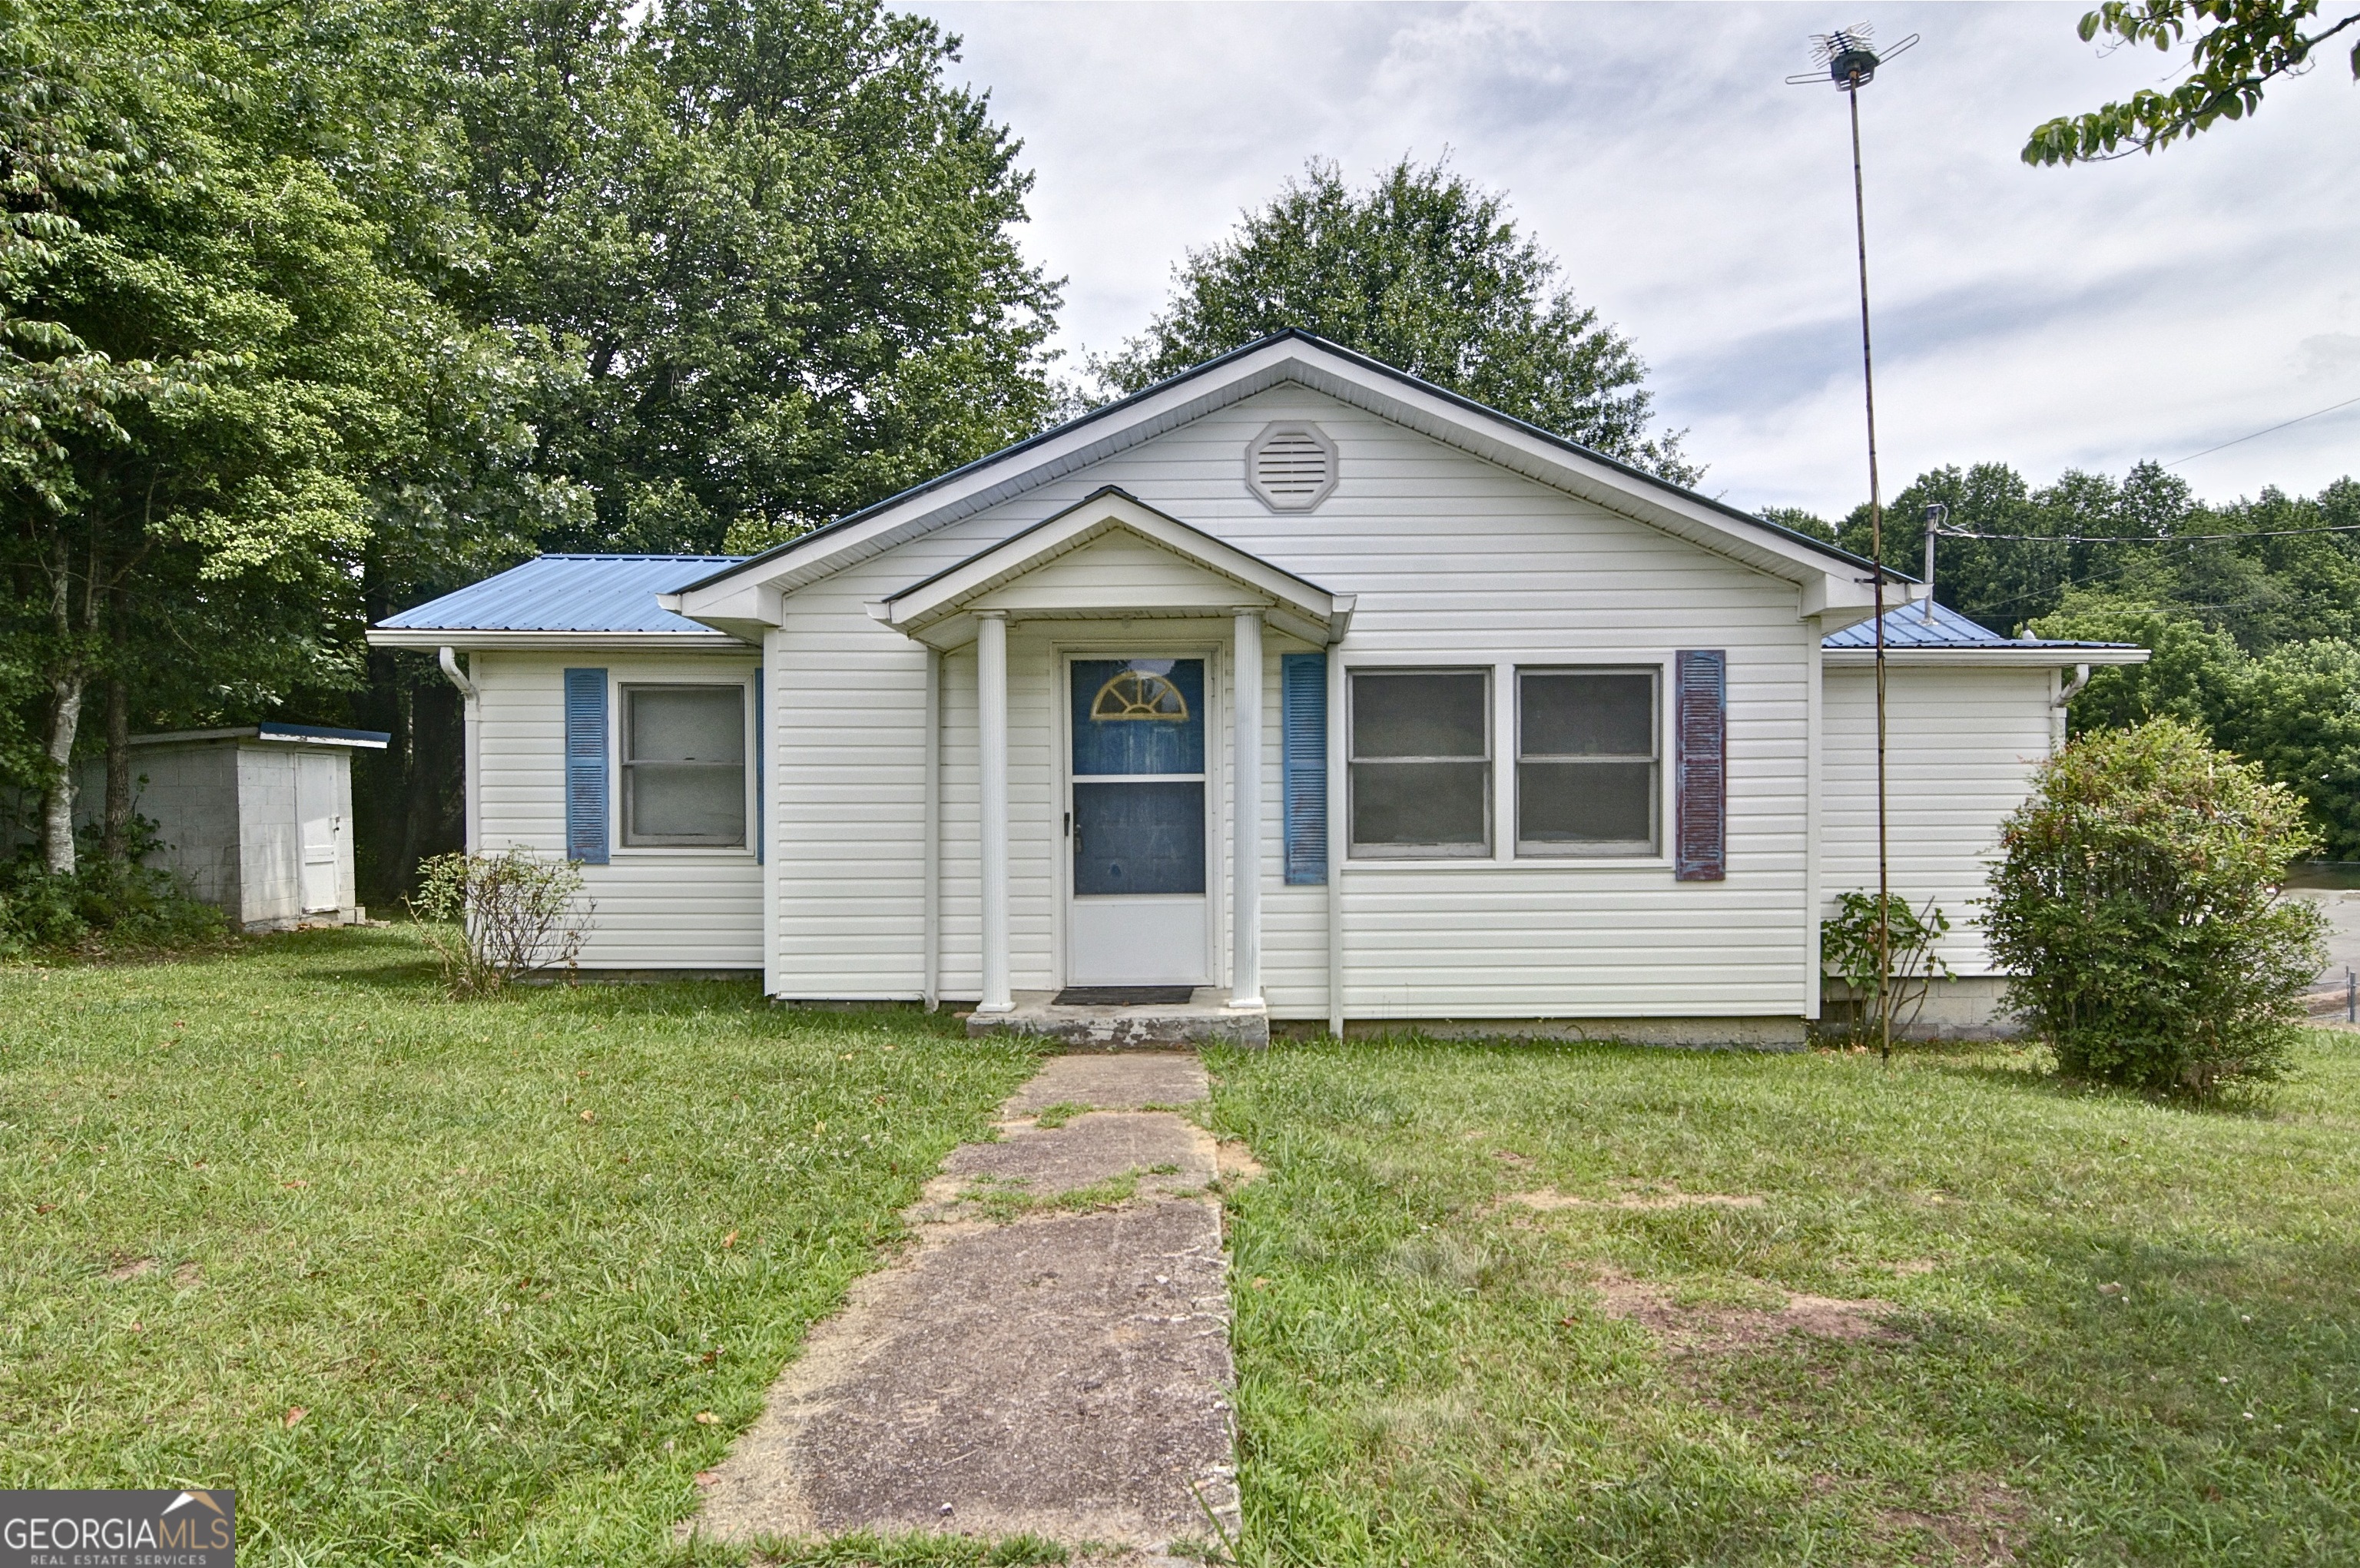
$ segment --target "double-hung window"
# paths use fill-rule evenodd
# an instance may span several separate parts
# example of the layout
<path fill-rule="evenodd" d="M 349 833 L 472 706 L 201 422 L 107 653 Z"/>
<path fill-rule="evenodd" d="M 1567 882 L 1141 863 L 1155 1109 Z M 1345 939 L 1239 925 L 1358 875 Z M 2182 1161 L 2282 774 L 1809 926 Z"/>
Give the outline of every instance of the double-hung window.
<path fill-rule="evenodd" d="M 1653 855 L 1660 841 L 1659 673 L 1655 668 L 1521 669 L 1517 672 L 1517 853 L 1521 856 Z"/>
<path fill-rule="evenodd" d="M 745 692 L 741 685 L 631 685 L 623 688 L 622 841 L 627 846 L 743 847 L 747 842 Z"/>
<path fill-rule="evenodd" d="M 1491 674 L 1486 668 L 1352 671 L 1349 692 L 1350 853 L 1362 858 L 1481 857 L 1491 853 Z"/>

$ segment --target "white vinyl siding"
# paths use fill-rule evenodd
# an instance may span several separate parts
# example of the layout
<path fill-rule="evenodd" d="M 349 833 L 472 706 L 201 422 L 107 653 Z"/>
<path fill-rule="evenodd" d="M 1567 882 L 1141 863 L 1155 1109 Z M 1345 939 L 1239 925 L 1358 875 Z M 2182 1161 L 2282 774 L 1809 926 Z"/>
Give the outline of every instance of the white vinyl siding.
<path fill-rule="evenodd" d="M 1109 486 L 1359 604 L 1342 654 L 1348 664 L 1488 665 L 1502 705 L 1502 667 L 1659 663 L 1681 647 L 1725 648 L 1729 658 L 1729 880 L 1680 884 L 1662 860 L 1582 863 L 1516 859 L 1501 833 L 1513 799 L 1495 809 L 1494 854 L 1476 861 L 1343 866 L 1347 1011 L 1354 1017 L 1797 1016 L 1808 1007 L 1804 793 L 1809 634 L 1795 587 L 1316 392 L 1291 384 L 1251 398 L 788 595 L 768 671 L 779 722 L 770 739 L 778 948 L 772 990 L 792 997 L 914 997 L 923 993 L 923 650 L 863 609 Z M 1011 634 L 1011 965 L 1020 991 L 1060 984 L 1054 701 L 1058 642 L 1203 647 L 1213 652 L 1212 763 L 1221 814 L 1228 801 L 1227 623 L 1140 619 L 1136 623 L 1016 620 Z M 1264 639 L 1264 991 L 1277 1017 L 1327 1014 L 1326 888 L 1283 883 L 1277 655 L 1303 646 L 1275 632 Z M 972 999 L 980 990 L 972 645 L 947 657 L 943 678 L 943 996 Z M 1248 441 L 1275 420 L 1313 420 L 1338 446 L 1338 486 L 1314 514 L 1273 514 L 1246 487 L 1241 458 Z M 1080 551 L 1042 591 L 1068 594 L 1102 565 Z M 1495 764 L 1495 792 L 1512 791 L 1513 770 Z M 1228 828 L 1216 837 L 1225 890 Z"/>
<path fill-rule="evenodd" d="M 2040 669 L 1942 669 L 1895 663 L 1887 671 L 1887 840 L 1892 890 L 1918 908 L 1932 898 L 1953 923 L 1941 955 L 1961 976 L 1994 973 L 1976 915 L 2002 820 L 2027 796 L 2033 770 L 2049 755 L 2051 672 Z M 1829 663 L 1825 673 L 1825 716 L 1822 914 L 1833 914 L 1840 894 L 1877 886 L 1874 669 Z"/>
<path fill-rule="evenodd" d="M 470 674 L 482 694 L 481 752 L 476 770 L 483 848 L 490 853 L 519 846 L 558 857 L 565 851 L 563 672 L 568 667 L 604 667 L 610 676 L 608 809 L 617 809 L 621 780 L 613 760 L 623 713 L 620 688 L 673 684 L 703 685 L 749 682 L 758 656 L 750 646 L 743 655 L 617 652 L 477 652 L 470 658 Z M 587 969 L 756 970 L 761 967 L 761 871 L 751 849 L 628 848 L 612 828 L 611 863 L 582 867 L 595 910 L 580 961 Z"/>

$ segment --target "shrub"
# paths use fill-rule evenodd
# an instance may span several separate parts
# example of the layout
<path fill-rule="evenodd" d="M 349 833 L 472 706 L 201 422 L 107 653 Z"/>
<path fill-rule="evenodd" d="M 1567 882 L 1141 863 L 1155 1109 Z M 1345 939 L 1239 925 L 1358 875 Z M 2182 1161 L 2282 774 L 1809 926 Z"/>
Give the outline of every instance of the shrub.
<path fill-rule="evenodd" d="M 449 853 L 421 862 L 420 892 L 409 903 L 441 965 L 444 982 L 453 997 L 497 992 L 521 975 L 555 965 L 573 969 L 594 911 L 578 865 L 513 848 L 496 855 Z"/>
<path fill-rule="evenodd" d="M 1951 928 L 1948 916 L 1930 898 L 1921 913 L 1898 895 L 1886 895 L 1886 961 L 1880 963 L 1876 894 L 1863 891 L 1845 893 L 1839 897 L 1839 914 L 1821 923 L 1822 965 L 1846 981 L 1861 1002 L 1854 1024 L 1855 1039 L 1871 1035 L 1885 1038 L 1879 1019 L 1889 1005 L 1894 1034 L 1905 1033 L 1921 1013 L 1933 979 L 1950 977 L 1951 970 L 1935 949 L 1935 943 Z"/>
<path fill-rule="evenodd" d="M 159 847 L 155 822 L 134 816 L 128 827 L 126 860 L 110 861 L 97 852 L 94 829 L 84 833 L 75 872 L 62 876 L 49 872 L 37 846 L 29 848 L 0 868 L 0 958 L 34 952 L 79 950 L 96 953 L 177 948 L 223 938 L 228 927 L 220 909 L 191 898 L 173 872 L 143 863 Z"/>
<path fill-rule="evenodd" d="M 2014 972 L 2008 1004 L 2051 1042 L 2063 1072 L 2145 1090 L 2207 1095 L 2230 1080 L 2276 1077 L 2301 1017 L 2300 994 L 2324 963 L 2322 916 L 2310 905 L 2280 895 L 2287 866 L 2313 845 L 2299 798 L 2250 765 L 2209 747 L 2199 731 L 2178 719 L 2154 719 L 2135 729 L 2081 736 L 2041 768 L 2033 795 L 2004 825 L 1985 922 L 1994 957 Z"/>

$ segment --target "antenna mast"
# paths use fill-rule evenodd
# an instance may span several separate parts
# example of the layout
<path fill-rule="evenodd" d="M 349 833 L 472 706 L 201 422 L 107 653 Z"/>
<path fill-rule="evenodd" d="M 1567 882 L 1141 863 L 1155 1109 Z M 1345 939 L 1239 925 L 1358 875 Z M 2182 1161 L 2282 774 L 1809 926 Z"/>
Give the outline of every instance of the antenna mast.
<path fill-rule="evenodd" d="M 1876 994 L 1881 1058 L 1889 1063 L 1892 1047 L 1890 891 L 1887 767 L 1887 666 L 1881 488 L 1875 435 L 1872 343 L 1858 94 L 1882 63 L 1915 46 L 1919 38 L 1913 33 L 1880 56 L 1870 47 L 1873 27 L 1865 23 L 1812 38 L 1814 52 L 1825 71 L 1787 78 L 1795 85 L 1827 81 L 1846 94 L 1850 112 L 1872 534 L 1871 544 L 1874 613 L 1878 892 L 1877 916 L 1878 978 Z"/>

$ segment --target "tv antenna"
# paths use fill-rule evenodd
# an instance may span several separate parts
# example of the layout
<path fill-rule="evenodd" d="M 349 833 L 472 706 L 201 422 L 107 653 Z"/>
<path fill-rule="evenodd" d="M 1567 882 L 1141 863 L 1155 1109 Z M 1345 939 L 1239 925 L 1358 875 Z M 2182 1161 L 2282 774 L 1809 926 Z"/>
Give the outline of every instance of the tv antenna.
<path fill-rule="evenodd" d="M 1786 78 L 1788 84 L 1830 83 L 1848 97 L 1851 127 L 1872 532 L 1871 546 L 1874 615 L 1878 891 L 1877 919 L 1878 980 L 1876 997 L 1882 1060 L 1890 1061 L 1892 1044 L 1890 892 L 1887 778 L 1886 639 L 1881 494 L 1875 437 L 1873 365 L 1861 146 L 1859 93 L 1883 64 L 1915 46 L 1919 35 L 1911 34 L 1880 54 L 1873 46 L 1874 27 L 1866 22 L 1812 37 L 1813 54 L 1822 70 Z"/>

